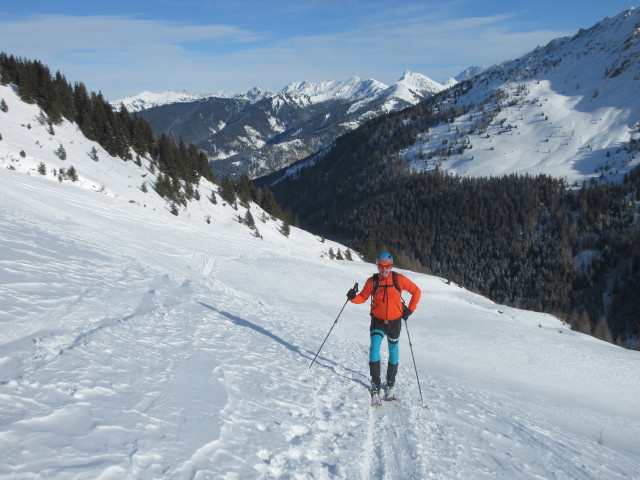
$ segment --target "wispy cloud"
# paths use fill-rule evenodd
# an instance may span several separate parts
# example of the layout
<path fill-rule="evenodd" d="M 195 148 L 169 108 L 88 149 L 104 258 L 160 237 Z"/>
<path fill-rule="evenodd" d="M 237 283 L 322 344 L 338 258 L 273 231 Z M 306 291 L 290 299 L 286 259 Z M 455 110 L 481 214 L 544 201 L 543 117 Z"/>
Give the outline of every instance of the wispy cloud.
<path fill-rule="evenodd" d="M 198 25 L 175 22 L 139 19 L 125 16 L 92 16 L 84 17 L 62 16 L 41 16 L 30 20 L 11 23 L 3 21 L 0 33 L 0 39 L 5 48 L 39 50 L 49 54 L 56 54 L 77 48 L 86 49 L 121 49 L 125 51 L 134 51 L 141 48 L 146 50 L 149 45 L 170 46 L 193 42 L 217 42 L 221 44 L 258 42 L 266 39 L 266 33 L 255 32 L 228 25 Z"/>
<path fill-rule="evenodd" d="M 274 91 L 295 80 L 312 80 L 345 79 L 355 75 L 373 78 L 388 83 L 397 79 L 406 68 L 426 74 L 437 80 L 442 80 L 471 65 L 487 65 L 512 58 L 565 33 L 545 30 L 518 29 L 518 25 L 507 15 L 466 18 L 449 18 L 415 6 L 410 10 L 392 9 L 361 17 L 347 28 L 329 33 L 297 34 L 287 37 L 280 32 L 231 25 L 144 19 L 134 16 L 95 16 L 43 15 L 17 21 L 0 17 L 0 46 L 7 53 L 40 60 L 55 70 L 60 70 L 72 81 L 83 81 L 91 90 L 102 90 L 108 98 L 113 99 L 147 90 L 183 89 L 209 91 L 224 89 L 233 92 L 244 91 L 258 84 Z"/>

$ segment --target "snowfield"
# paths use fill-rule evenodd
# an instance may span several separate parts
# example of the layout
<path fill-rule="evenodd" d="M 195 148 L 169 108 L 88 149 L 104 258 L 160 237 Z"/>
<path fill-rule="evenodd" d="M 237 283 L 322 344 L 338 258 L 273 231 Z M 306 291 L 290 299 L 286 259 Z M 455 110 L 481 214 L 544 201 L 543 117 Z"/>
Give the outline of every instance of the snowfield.
<path fill-rule="evenodd" d="M 408 322 L 424 404 L 421 399 L 406 332 L 400 336 L 401 362 L 397 386 L 400 400 L 372 409 L 368 393 L 368 307 L 347 304 L 312 368 L 308 367 L 344 304 L 346 292 L 356 281 L 362 286 L 375 269 L 365 262 L 329 260 L 328 251 L 346 248 L 292 227 L 289 238 L 280 234 L 278 221 L 261 222 L 259 208 L 251 206 L 261 239 L 237 221 L 246 210 L 208 201 L 214 185 L 200 184 L 201 201 L 192 201 L 175 216 L 151 188 L 144 194 L 139 185 L 153 180 L 146 158 L 141 166 L 110 157 L 66 122 L 49 135 L 45 125 L 22 126 L 37 115 L 37 107 L 20 103 L 7 86 L 0 89 L 10 111 L 0 114 L 0 335 L 0 479 L 496 479 L 640 479 L 640 354 L 574 332 L 553 316 L 498 305 L 444 279 L 404 271 L 423 291 L 422 303 Z M 49 172 L 73 164 L 80 176 L 79 182 L 59 181 Z M 62 142 L 68 158 L 61 161 L 53 152 Z M 100 153 L 97 163 L 86 155 L 93 145 Z M 35 171 L 41 161 L 48 167 L 46 176 Z"/>
<path fill-rule="evenodd" d="M 569 183 L 581 183 L 586 179 L 598 179 L 601 175 L 609 181 L 620 181 L 628 171 L 640 163 L 640 153 L 628 152 L 626 147 L 631 140 L 638 141 L 640 134 L 634 125 L 638 108 L 633 105 L 623 109 L 589 103 L 580 95 L 570 96 L 556 92 L 549 81 L 531 80 L 509 84 L 503 110 L 485 131 L 478 132 L 473 125 L 484 113 L 479 108 L 455 120 L 454 125 L 442 124 L 420 135 L 420 140 L 402 152 L 416 171 L 431 171 L 438 168 L 456 175 L 474 177 L 546 174 L 556 178 L 564 178 Z M 448 156 L 436 155 L 428 159 L 429 152 L 441 149 L 443 145 L 454 145 L 454 153 Z M 455 153 L 463 138 L 472 145 L 462 153 Z M 519 102 L 516 106 L 506 106 L 515 99 Z M 471 130 L 476 133 L 470 135 L 460 135 Z"/>

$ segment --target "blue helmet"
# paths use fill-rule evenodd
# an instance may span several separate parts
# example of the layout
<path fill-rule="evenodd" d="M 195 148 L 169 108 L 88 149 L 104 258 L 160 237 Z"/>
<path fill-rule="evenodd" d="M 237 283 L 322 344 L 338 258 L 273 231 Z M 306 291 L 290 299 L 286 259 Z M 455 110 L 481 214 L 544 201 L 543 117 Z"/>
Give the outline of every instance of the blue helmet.
<path fill-rule="evenodd" d="M 386 252 L 383 252 L 378 255 L 376 259 L 376 264 L 379 265 L 392 265 L 394 261 L 392 255 Z"/>

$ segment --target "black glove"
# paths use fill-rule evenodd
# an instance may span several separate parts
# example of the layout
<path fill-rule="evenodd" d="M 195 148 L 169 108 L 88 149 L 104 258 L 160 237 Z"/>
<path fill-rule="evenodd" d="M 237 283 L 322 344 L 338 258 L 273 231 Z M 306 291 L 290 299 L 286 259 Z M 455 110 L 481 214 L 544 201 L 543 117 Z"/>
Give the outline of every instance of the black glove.
<path fill-rule="evenodd" d="M 347 295 L 346 295 L 349 300 L 353 300 L 357 294 L 357 291 L 354 287 L 347 292 Z"/>
<path fill-rule="evenodd" d="M 405 320 L 406 321 L 413 312 L 405 305 L 403 305 L 403 312 L 401 318 Z"/>

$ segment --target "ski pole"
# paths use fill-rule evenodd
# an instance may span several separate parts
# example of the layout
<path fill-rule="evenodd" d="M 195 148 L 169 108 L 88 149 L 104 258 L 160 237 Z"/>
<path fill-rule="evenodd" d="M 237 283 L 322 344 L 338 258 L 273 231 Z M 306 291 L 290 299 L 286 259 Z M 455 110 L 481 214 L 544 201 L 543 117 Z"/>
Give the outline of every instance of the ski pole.
<path fill-rule="evenodd" d="M 408 339 L 414 366 L 415 371 L 421 400 L 422 405 L 424 406 L 424 402 L 420 384 L 417 368 L 413 351 L 412 346 L 412 344 L 407 324 L 407 320 L 405 318 L 405 328 L 407 332 Z"/>
<path fill-rule="evenodd" d="M 349 301 L 349 299 L 347 299 L 335 320 L 332 326 L 315 356 L 314 357 L 309 367 L 309 369 L 311 368 L 321 350 L 338 320 L 344 309 Z M 354 287 L 353 287 L 356 292 L 358 291 L 358 283 L 355 283 Z"/>

